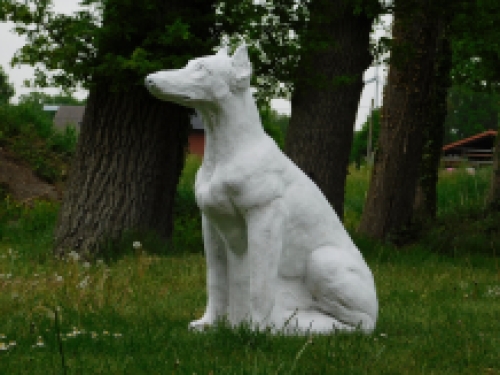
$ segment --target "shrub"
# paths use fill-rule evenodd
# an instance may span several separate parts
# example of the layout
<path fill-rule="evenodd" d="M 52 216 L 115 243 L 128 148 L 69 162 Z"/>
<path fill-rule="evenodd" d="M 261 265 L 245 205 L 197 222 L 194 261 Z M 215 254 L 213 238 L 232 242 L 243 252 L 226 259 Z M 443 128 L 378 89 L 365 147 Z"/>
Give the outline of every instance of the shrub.
<path fill-rule="evenodd" d="M 13 200 L 8 196 L 0 202 L 0 240 L 9 242 L 12 241 L 28 241 L 51 235 L 55 224 L 59 208 L 59 203 L 43 201 L 34 201 L 31 207 Z"/>
<path fill-rule="evenodd" d="M 280 149 L 284 149 L 284 143 L 289 121 L 289 117 L 279 114 L 268 106 L 262 106 L 259 110 L 263 127 L 265 132 L 273 139 L 280 148 Z"/>
<path fill-rule="evenodd" d="M 66 176 L 63 171 L 67 170 L 67 166 L 74 152 L 77 140 L 76 129 L 68 128 L 63 133 L 55 131 L 49 115 L 45 113 L 37 106 L 29 104 L 14 106 L 0 106 L 0 146 L 4 146 L 29 165 L 39 177 L 50 183 L 64 180 Z"/>
<path fill-rule="evenodd" d="M 175 228 L 173 236 L 173 244 L 174 248 L 183 252 L 200 252 L 203 248 L 201 232 L 201 216 L 195 198 L 194 186 L 196 173 L 201 164 L 201 158 L 195 155 L 188 155 L 186 159 L 185 165 L 178 184 L 176 193 L 174 214 L 175 220 Z"/>
<path fill-rule="evenodd" d="M 48 142 L 48 146 L 52 152 L 70 157 L 74 155 L 78 138 L 78 133 L 77 129 L 73 126 L 68 126 L 63 131 L 55 130 L 53 135 L 49 138 Z"/>
<path fill-rule="evenodd" d="M 8 105 L 0 107 L 0 129 L 2 132 L 3 139 L 10 137 L 14 137 L 22 134 L 24 135 L 28 131 L 35 131 L 37 136 L 46 139 L 50 137 L 53 133 L 53 125 L 49 115 L 33 105 L 27 104 L 22 105 Z"/>

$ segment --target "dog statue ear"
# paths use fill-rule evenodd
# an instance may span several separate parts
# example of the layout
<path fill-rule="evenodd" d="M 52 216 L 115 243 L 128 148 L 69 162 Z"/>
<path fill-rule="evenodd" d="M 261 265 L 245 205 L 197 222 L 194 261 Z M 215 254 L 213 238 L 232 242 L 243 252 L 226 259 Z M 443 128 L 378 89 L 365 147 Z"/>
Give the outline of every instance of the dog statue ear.
<path fill-rule="evenodd" d="M 248 64 L 250 63 L 248 55 L 248 50 L 246 45 L 242 44 L 237 48 L 232 57 L 233 61 L 233 65 L 244 66 L 242 65 Z"/>
<path fill-rule="evenodd" d="M 252 70 L 248 55 L 247 46 L 244 44 L 239 46 L 232 56 L 232 64 L 235 75 L 235 79 L 232 86 L 237 89 L 247 89 L 250 85 L 250 81 Z"/>
<path fill-rule="evenodd" d="M 226 56 L 227 58 L 228 54 L 228 50 L 227 46 L 225 46 L 220 49 L 219 50 L 216 54 L 216 55 L 221 56 Z"/>

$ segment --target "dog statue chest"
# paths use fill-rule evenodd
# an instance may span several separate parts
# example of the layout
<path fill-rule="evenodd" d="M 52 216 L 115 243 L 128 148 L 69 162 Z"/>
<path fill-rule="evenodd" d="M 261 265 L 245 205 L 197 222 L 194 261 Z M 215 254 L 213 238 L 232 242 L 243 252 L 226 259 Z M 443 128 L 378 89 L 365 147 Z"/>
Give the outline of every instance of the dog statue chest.
<path fill-rule="evenodd" d="M 217 171 L 208 171 L 202 166 L 198 172 L 196 177 L 195 188 L 195 196 L 197 204 L 202 211 L 208 214 L 236 215 L 236 210 L 228 194 L 227 193 L 226 184 L 221 173 L 217 173 Z"/>

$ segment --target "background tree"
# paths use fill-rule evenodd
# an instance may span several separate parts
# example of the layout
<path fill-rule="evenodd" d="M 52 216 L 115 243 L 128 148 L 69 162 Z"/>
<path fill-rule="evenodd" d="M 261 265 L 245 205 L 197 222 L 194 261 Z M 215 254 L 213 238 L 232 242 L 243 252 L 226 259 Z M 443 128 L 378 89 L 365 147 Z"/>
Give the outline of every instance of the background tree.
<path fill-rule="evenodd" d="M 261 1 L 247 0 L 225 0 L 218 3 L 216 28 L 223 37 L 224 42 L 235 45 L 244 40 L 249 47 L 249 53 L 254 73 L 252 84 L 257 90 L 255 94 L 259 105 L 268 105 L 271 98 L 278 97 L 290 98 L 296 74 L 297 64 L 300 58 L 300 50 L 303 46 L 303 34 L 309 19 L 308 1 L 286 0 Z"/>
<path fill-rule="evenodd" d="M 13 87 L 8 81 L 8 77 L 1 66 L 0 67 L 0 104 L 5 104 L 9 103 L 9 100 L 14 96 L 15 92 Z"/>
<path fill-rule="evenodd" d="M 488 207 L 493 210 L 500 211 L 500 135 L 497 134 L 493 158 L 493 166 L 492 177 L 491 181 L 490 188 L 487 198 Z"/>
<path fill-rule="evenodd" d="M 498 116 L 500 105 L 500 95 L 490 92 L 481 92 L 473 91 L 470 87 L 463 85 L 455 85 L 450 88 L 447 100 L 447 114 L 445 124 L 445 130 L 444 143 L 448 144 L 490 129 L 496 129 L 498 126 Z"/>
<path fill-rule="evenodd" d="M 286 140 L 285 149 L 290 158 L 307 174 L 313 179 L 323 192 L 342 220 L 346 175 L 353 135 L 353 130 L 361 93 L 364 86 L 363 73 L 370 65 L 373 59 L 369 50 L 370 44 L 369 35 L 375 16 L 375 11 L 368 12 L 365 7 L 356 13 L 355 3 L 342 0 L 335 1 L 313 0 L 309 5 L 310 18 L 303 37 L 303 41 L 292 98 L 292 112 Z"/>
<path fill-rule="evenodd" d="M 257 77 L 256 84 L 260 98 L 281 95 L 291 97 L 292 113 L 285 143 L 285 151 L 294 162 L 317 183 L 341 218 L 343 214 L 344 189 L 355 118 L 363 83 L 363 73 L 371 63 L 369 34 L 374 18 L 382 11 L 378 1 L 314 0 L 310 1 L 276 0 L 255 4 L 251 1 L 237 2 L 225 1 L 220 11 L 221 16 L 220 25 L 229 35 L 243 36 L 253 46 L 251 50 Z"/>
<path fill-rule="evenodd" d="M 461 13 L 456 19 L 457 26 L 456 37 L 453 43 L 453 65 L 452 76 L 454 83 L 466 86 L 474 91 L 491 95 L 488 99 L 496 102 L 497 118 L 497 129 L 500 130 L 499 111 L 500 103 L 498 99 L 500 91 L 500 45 L 500 31 L 498 24 L 500 9 L 500 3 L 495 0 L 479 0 L 468 4 L 467 12 Z M 500 210 L 500 166 L 499 135 L 497 138 L 494 156 L 493 171 L 490 191 L 488 197 L 488 206 L 495 210 Z M 488 101 L 485 101 L 485 106 L 488 106 Z"/>
<path fill-rule="evenodd" d="M 175 105 L 154 99 L 143 86 L 144 75 L 157 70 L 180 67 L 192 56 L 208 53 L 217 42 L 217 37 L 211 38 L 210 30 L 213 25 L 213 4 L 205 0 L 178 0 L 167 2 L 156 0 L 137 2 L 117 0 L 86 0 L 81 3 L 87 7 L 71 16 L 55 14 L 49 6 L 51 1 L 34 1 L 18 2 L 12 1 L 1 2 L 0 15 L 17 22 L 16 31 L 26 36 L 28 42 L 15 57 L 14 63 L 42 64 L 53 73 L 37 70 L 36 83 L 42 86 L 51 84 L 63 87 L 74 87 L 80 82 L 90 90 L 75 157 L 67 185 L 55 234 L 55 255 L 62 255 L 72 250 L 85 254 L 99 252 L 102 242 L 118 238 L 127 230 L 153 231 L 167 239 L 172 232 L 172 212 L 175 190 L 184 159 L 184 152 L 189 124 L 187 111 Z"/>
<path fill-rule="evenodd" d="M 452 43 L 453 59 L 452 77 L 454 85 L 460 85 L 465 86 L 477 92 L 498 93 L 500 88 L 500 72 L 498 68 L 500 64 L 500 31 L 498 27 L 500 4 L 497 0 L 478 0 L 476 1 L 466 1 L 462 2 L 463 11 L 457 13 L 454 17 L 454 27 Z"/>
<path fill-rule="evenodd" d="M 410 37 L 406 44 L 397 40 L 395 32 L 392 48 L 391 68 L 397 69 L 402 53 L 408 52 L 413 60 L 416 52 L 438 57 L 433 64 L 418 64 L 413 66 L 422 72 L 431 67 L 432 74 L 422 74 L 411 80 L 397 80 L 397 75 L 393 75 L 386 90 L 388 104 L 384 103 L 384 115 L 379 145 L 378 164 L 375 168 L 366 205 L 359 230 L 374 237 L 383 238 L 393 234 L 401 234 L 420 213 L 431 218 L 435 213 L 435 186 L 440 149 L 441 126 L 444 113 L 443 99 L 449 82 L 448 71 L 451 67 L 451 77 L 454 85 L 468 90 L 481 90 L 493 95 L 498 87 L 498 69 L 492 69 L 498 57 L 498 31 L 494 30 L 500 5 L 496 1 L 482 0 L 477 2 L 460 1 L 447 5 L 446 12 L 442 11 L 444 3 L 406 0 L 395 1 L 396 16 L 394 27 L 400 34 L 400 38 L 405 36 L 398 27 L 402 25 L 410 31 L 417 28 L 414 15 L 422 10 L 427 16 L 425 21 L 434 23 L 434 34 L 438 36 L 443 28 L 439 26 L 445 24 L 445 38 L 435 38 L 436 44 L 418 45 L 412 49 L 415 44 Z M 399 104 L 404 108 L 411 108 L 411 92 L 416 98 L 420 92 L 427 92 L 429 97 L 421 96 L 420 103 L 412 102 L 414 108 L 408 112 L 406 117 L 397 114 L 397 100 L 394 95 L 407 101 Z M 419 175 L 419 183 L 414 208 L 408 205 L 410 195 L 405 192 L 413 190 L 413 178 L 416 170 Z M 413 158 L 407 155 L 409 147 L 413 147 L 410 154 L 418 154 L 423 146 L 422 158 L 416 169 Z M 400 180 L 399 186 L 394 186 L 391 180 Z M 406 90 L 407 98 L 402 91 L 397 91 L 397 86 Z M 422 30 L 421 36 L 431 35 Z M 400 135 L 390 138 L 391 132 Z M 421 126 L 422 133 L 417 130 L 419 122 Z M 470 120 L 465 127 L 472 128 Z M 451 41 L 451 50 L 446 46 Z M 455 114 L 455 107 L 449 118 Z M 482 116 L 483 122 L 487 116 Z M 414 69 L 409 65 L 408 70 Z M 450 67 L 450 53 L 452 58 Z M 458 129 L 451 131 L 457 133 Z"/>
<path fill-rule="evenodd" d="M 447 113 L 446 100 L 451 82 L 450 72 L 451 68 L 451 50 L 449 37 L 450 15 L 441 15 L 438 25 L 436 40 L 436 51 L 437 57 L 432 70 L 427 109 L 426 113 L 427 117 L 422 119 L 423 148 L 419 168 L 419 174 L 414 202 L 412 222 L 419 224 L 435 218 L 437 211 L 437 189 L 438 175 L 445 130 L 445 121 Z"/>
<path fill-rule="evenodd" d="M 439 31 L 443 8 L 433 0 L 401 0 L 395 2 L 391 56 L 388 81 L 384 94 L 384 105 L 382 111 L 381 128 L 376 156 L 366 203 L 358 230 L 366 235 L 380 239 L 393 235 L 397 235 L 410 223 L 413 213 L 413 206 L 421 159 L 423 138 L 422 121 L 429 119 L 429 102 L 435 65 L 438 55 Z"/>

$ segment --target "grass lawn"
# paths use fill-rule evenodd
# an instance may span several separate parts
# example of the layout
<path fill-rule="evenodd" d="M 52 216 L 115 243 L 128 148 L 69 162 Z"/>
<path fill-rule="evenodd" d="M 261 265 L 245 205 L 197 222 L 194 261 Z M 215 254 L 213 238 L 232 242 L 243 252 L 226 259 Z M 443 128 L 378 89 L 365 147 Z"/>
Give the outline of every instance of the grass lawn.
<path fill-rule="evenodd" d="M 447 191 L 450 176 L 442 176 L 440 188 L 450 204 L 440 203 L 440 221 L 415 244 L 400 248 L 353 236 L 375 275 L 380 306 L 378 326 L 373 335 L 351 334 L 287 337 L 252 332 L 244 327 L 234 330 L 224 327 L 204 333 L 188 332 L 188 322 L 202 315 L 205 305 L 205 265 L 196 212 L 189 206 L 190 192 L 180 194 L 176 232 L 170 251 L 151 240 L 142 240 L 142 249 L 133 249 L 133 239 L 125 241 L 126 255 L 88 265 L 69 258 L 66 262 L 55 262 L 50 255 L 51 237 L 58 206 L 40 203 L 31 211 L 12 204 L 2 206 L 6 213 L 0 226 L 0 374 L 327 374 L 500 374 L 500 260 L 497 252 L 500 248 L 499 216 L 484 215 L 475 209 L 480 205 L 488 177 L 475 176 L 462 201 L 458 198 L 469 186 L 467 181 Z M 349 177 L 346 201 L 346 226 L 352 230 L 359 219 L 366 189 L 367 171 L 353 172 Z M 466 209 L 468 216 L 453 214 L 453 209 Z M 184 176 L 180 187 L 190 178 Z"/>

